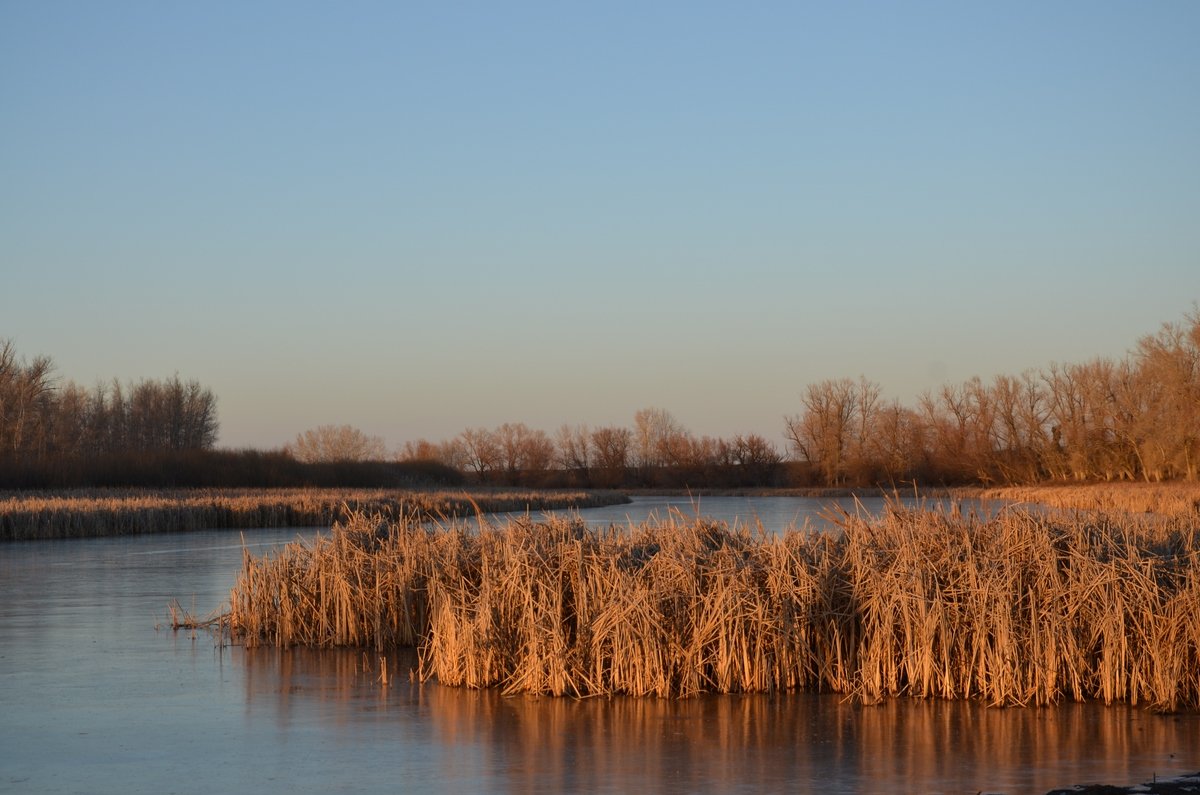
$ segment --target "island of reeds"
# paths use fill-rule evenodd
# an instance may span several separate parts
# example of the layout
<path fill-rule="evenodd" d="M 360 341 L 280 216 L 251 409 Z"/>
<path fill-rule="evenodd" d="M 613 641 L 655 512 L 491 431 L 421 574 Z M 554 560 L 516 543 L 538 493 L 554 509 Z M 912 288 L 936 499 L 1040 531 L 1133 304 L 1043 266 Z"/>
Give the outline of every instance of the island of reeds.
<path fill-rule="evenodd" d="M 571 519 L 456 522 L 441 527 L 359 513 L 340 523 L 329 536 L 288 546 L 271 558 L 247 555 L 224 622 L 236 643 L 418 649 L 419 677 L 451 685 L 573 697 L 618 694 L 671 697 L 800 689 L 845 694 L 868 703 L 892 696 L 976 699 L 997 705 L 1043 705 L 1065 700 L 1123 701 L 1165 711 L 1200 708 L 1200 552 L 1197 515 L 1066 513 L 1002 509 L 992 515 L 893 507 L 878 519 L 844 515 L 837 531 L 779 533 L 679 516 L 630 527 L 595 528 Z"/>

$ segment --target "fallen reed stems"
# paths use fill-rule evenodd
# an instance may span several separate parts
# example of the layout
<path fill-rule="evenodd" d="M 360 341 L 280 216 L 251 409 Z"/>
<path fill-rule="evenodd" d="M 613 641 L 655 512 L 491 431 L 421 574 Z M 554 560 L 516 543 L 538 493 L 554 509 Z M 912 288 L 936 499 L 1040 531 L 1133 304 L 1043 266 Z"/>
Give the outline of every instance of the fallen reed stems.
<path fill-rule="evenodd" d="M 203 629 L 221 632 L 225 630 L 230 615 L 216 611 L 203 617 L 198 617 L 188 610 L 182 607 L 176 599 L 172 599 L 168 604 L 168 626 L 173 630 L 192 630 Z"/>
<path fill-rule="evenodd" d="M 234 640 L 247 645 L 417 647 L 420 677 L 451 685 L 577 697 L 621 693 L 667 697 L 798 689 L 842 693 L 869 703 L 893 696 L 977 699 L 998 705 L 1043 705 L 1066 699 L 1124 701 L 1163 710 L 1200 708 L 1200 529 L 1178 516 L 1056 516 L 1010 509 L 986 518 L 967 513 L 912 510 L 893 505 L 878 519 L 843 516 L 838 532 L 769 534 L 756 528 L 679 517 L 627 527 L 594 528 L 572 519 L 433 525 L 356 513 L 326 537 L 287 546 L 271 559 L 246 555 L 242 575 L 231 593 L 229 623 Z"/>

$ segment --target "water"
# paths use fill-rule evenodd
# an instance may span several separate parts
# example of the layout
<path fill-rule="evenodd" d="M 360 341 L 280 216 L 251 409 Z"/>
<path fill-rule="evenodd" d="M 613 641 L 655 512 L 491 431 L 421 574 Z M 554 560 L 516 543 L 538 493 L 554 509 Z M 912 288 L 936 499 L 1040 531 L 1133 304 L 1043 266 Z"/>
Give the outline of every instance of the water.
<path fill-rule="evenodd" d="M 844 512 L 852 515 L 877 516 L 883 512 L 890 498 L 881 497 L 849 497 L 818 499 L 802 497 L 705 496 L 701 497 L 678 496 L 635 496 L 630 503 L 593 508 L 574 512 L 591 526 L 624 525 L 676 518 L 689 519 L 698 515 L 751 528 L 761 527 L 770 532 L 778 533 L 793 529 L 827 530 L 835 528 L 838 512 Z M 909 506 L 920 504 L 939 509 L 950 506 L 934 501 L 901 499 L 902 503 Z M 989 506 L 976 500 L 959 502 L 963 510 L 987 511 Z M 510 516 L 524 516 L 524 511 L 495 514 L 500 521 Z"/>
<path fill-rule="evenodd" d="M 243 555 L 238 532 L 213 532 L 105 539 L 14 543 L 0 546 L 0 792 L 377 792 L 403 790 L 455 792 L 664 791 L 687 792 L 1043 792 L 1055 786 L 1104 781 L 1130 783 L 1200 770 L 1200 715 L 1158 716 L 1124 706 L 1070 705 L 1047 709 L 1002 710 L 955 702 L 892 701 L 877 707 L 852 706 L 831 695 L 712 696 L 690 700 L 517 698 L 410 682 L 411 652 L 381 660 L 364 652 L 218 648 L 207 634 L 157 629 L 173 596 L 201 614 L 225 602 Z M 790 498 L 702 498 L 701 513 L 732 507 L 738 519 L 784 517 L 785 525 L 809 508 Z M 582 513 L 590 521 L 624 521 L 664 507 L 659 497 Z M 254 530 L 244 537 L 258 554 L 313 530 Z"/>
<path fill-rule="evenodd" d="M 803 497 L 770 497 L 720 496 L 689 497 L 683 496 L 636 496 L 630 504 L 609 506 L 581 511 L 579 515 L 593 525 L 626 524 L 654 519 L 667 519 L 676 515 L 687 518 L 699 515 L 731 523 L 755 527 L 760 523 L 764 529 L 777 532 L 793 528 L 828 528 L 831 524 L 830 519 L 838 509 L 853 514 L 879 515 L 884 510 L 887 500 L 881 497 L 818 499 Z"/>

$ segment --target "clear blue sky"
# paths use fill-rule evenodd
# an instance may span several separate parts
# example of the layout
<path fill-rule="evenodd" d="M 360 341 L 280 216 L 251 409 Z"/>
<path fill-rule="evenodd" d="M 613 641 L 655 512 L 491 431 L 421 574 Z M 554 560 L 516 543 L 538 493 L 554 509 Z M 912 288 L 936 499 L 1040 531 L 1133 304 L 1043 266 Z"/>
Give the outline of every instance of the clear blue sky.
<path fill-rule="evenodd" d="M 99 379 L 196 378 L 218 394 L 222 446 L 276 447 L 315 424 L 351 423 L 394 444 L 517 420 L 552 432 L 561 422 L 628 425 L 640 407 L 665 407 L 696 434 L 762 433 L 777 441 L 806 383 L 863 374 L 906 403 L 936 385 L 1123 352 L 1200 299 L 1200 2 L 697 3 L 229 3 L 0 1 L 0 330 L 25 356 L 52 355 L 62 376 L 90 385 Z"/>

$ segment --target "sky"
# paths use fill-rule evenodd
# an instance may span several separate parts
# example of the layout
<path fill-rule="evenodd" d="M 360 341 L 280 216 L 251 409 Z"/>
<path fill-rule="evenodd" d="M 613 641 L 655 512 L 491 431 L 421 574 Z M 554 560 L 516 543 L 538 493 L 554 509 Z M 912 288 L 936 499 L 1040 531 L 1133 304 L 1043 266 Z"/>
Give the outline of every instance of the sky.
<path fill-rule="evenodd" d="M 632 425 L 637 409 L 662 407 L 698 436 L 758 432 L 782 445 L 783 417 L 798 412 L 804 386 L 827 379 L 866 376 L 905 404 L 940 385 L 1124 353 L 1165 322 L 1181 321 L 1200 295 L 1200 2 L 509 2 L 213 2 L 0 0 L 0 332 L 23 356 L 50 355 L 59 376 L 82 384 L 173 377 L 200 381 L 218 397 L 221 447 L 277 448 L 315 425 L 348 423 L 398 445 L 516 421 L 551 432 L 564 423 Z"/>

